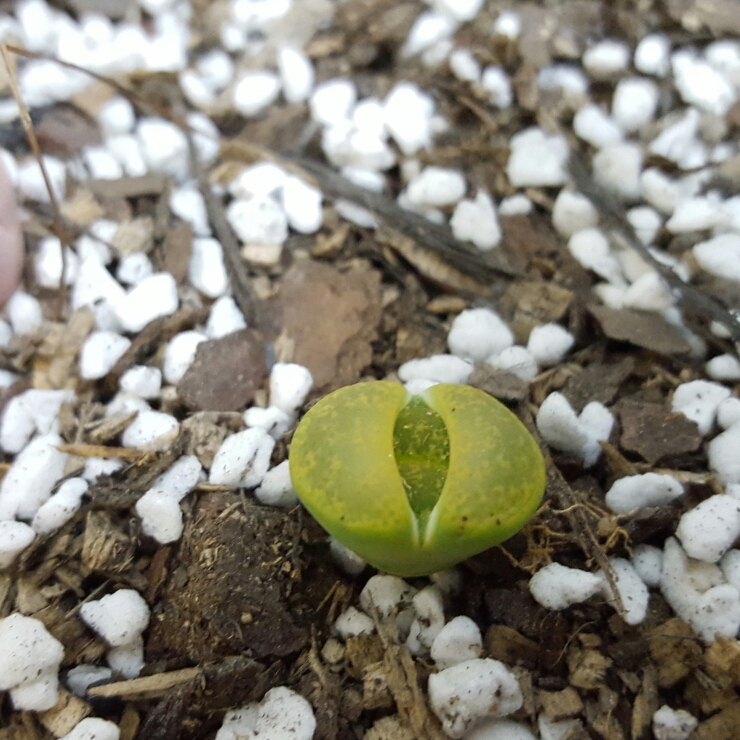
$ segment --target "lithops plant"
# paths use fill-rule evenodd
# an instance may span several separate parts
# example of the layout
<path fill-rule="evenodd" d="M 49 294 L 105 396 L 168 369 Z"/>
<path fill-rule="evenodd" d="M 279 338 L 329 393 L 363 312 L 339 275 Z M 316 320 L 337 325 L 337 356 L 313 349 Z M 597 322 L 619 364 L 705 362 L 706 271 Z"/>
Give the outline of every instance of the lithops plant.
<path fill-rule="evenodd" d="M 545 467 L 538 445 L 518 419 L 502 404 L 478 389 L 459 385 L 436 385 L 418 395 L 410 395 L 401 384 L 379 381 L 346 387 L 327 395 L 306 414 L 295 432 L 290 451 L 290 469 L 293 486 L 306 508 L 329 533 L 378 569 L 401 576 L 418 576 L 440 571 L 505 540 L 518 531 L 536 511 L 545 489 Z"/>

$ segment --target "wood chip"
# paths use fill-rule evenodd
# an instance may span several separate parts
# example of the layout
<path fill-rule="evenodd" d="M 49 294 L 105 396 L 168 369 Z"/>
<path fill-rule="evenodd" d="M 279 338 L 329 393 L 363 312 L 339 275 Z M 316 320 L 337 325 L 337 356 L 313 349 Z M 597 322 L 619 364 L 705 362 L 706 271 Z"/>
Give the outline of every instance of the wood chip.
<path fill-rule="evenodd" d="M 92 707 L 81 699 L 61 688 L 58 691 L 58 700 L 55 706 L 51 709 L 39 714 L 38 717 L 42 725 L 56 737 L 61 737 L 68 734 L 83 719 L 91 715 Z"/>
<path fill-rule="evenodd" d="M 678 328 L 668 323 L 660 314 L 626 309 L 618 310 L 592 304 L 587 307 L 589 312 L 596 318 L 607 337 L 614 340 L 628 342 L 662 355 L 688 355 L 691 351 L 691 346 Z"/>
<path fill-rule="evenodd" d="M 96 698 L 122 698 L 130 701 L 157 698 L 163 696 L 173 688 L 193 681 L 201 672 L 201 668 L 195 667 L 128 680 L 91 687 L 88 691 L 88 696 Z"/>

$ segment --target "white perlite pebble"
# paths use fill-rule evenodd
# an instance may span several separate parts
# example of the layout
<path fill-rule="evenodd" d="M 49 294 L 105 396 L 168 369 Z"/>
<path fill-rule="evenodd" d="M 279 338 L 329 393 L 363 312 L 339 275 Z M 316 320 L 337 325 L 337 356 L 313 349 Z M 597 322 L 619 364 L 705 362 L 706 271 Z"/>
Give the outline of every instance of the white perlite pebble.
<path fill-rule="evenodd" d="M 506 170 L 509 181 L 513 187 L 555 187 L 563 184 L 566 176 L 565 167 L 569 154 L 568 144 L 562 136 L 548 136 L 537 126 L 516 134 L 510 141 L 511 151 Z"/>
<path fill-rule="evenodd" d="M 97 303 L 103 301 L 115 307 L 126 295 L 124 290 L 108 271 L 93 255 L 82 261 L 78 275 L 71 294 L 71 306 L 73 310 L 85 307 L 93 308 Z"/>
<path fill-rule="evenodd" d="M 334 79 L 318 84 L 310 100 L 311 117 L 316 121 L 326 126 L 336 125 L 348 118 L 357 98 L 357 91 L 353 81 L 346 79 Z"/>
<path fill-rule="evenodd" d="M 68 456 L 57 449 L 64 442 L 57 434 L 49 434 L 36 438 L 19 453 L 0 483 L 0 520 L 8 520 L 17 518 L 31 521 L 41 505 L 47 501 L 55 484 L 63 475 Z"/>
<path fill-rule="evenodd" d="M 36 531 L 25 523 L 9 520 L 4 521 L 0 521 L 0 570 L 4 570 L 12 565 L 18 555 L 32 543 L 36 535 Z"/>
<path fill-rule="evenodd" d="M 481 77 L 481 66 L 469 49 L 462 48 L 456 50 L 450 55 L 449 60 L 450 69 L 455 77 L 459 80 L 466 82 L 477 83 Z"/>
<path fill-rule="evenodd" d="M 693 247 L 693 254 L 700 267 L 711 274 L 740 283 L 740 235 L 732 233 L 727 233 L 699 243 Z"/>
<path fill-rule="evenodd" d="M 429 147 L 432 141 L 432 120 L 434 112 L 434 100 L 416 85 L 406 82 L 400 82 L 393 88 L 384 101 L 384 109 L 386 125 L 391 135 L 402 152 L 406 156 L 412 156 L 422 149 Z"/>
<path fill-rule="evenodd" d="M 242 313 L 231 296 L 223 296 L 216 301 L 212 306 L 206 326 L 206 333 L 209 339 L 213 339 L 220 338 L 229 334 L 247 328 L 247 323 Z"/>
<path fill-rule="evenodd" d="M 550 323 L 540 326 L 534 327 L 530 334 L 527 344 L 527 348 L 539 366 L 548 367 L 558 364 L 571 349 L 575 342 L 574 336 L 563 327 L 554 323 Z"/>
<path fill-rule="evenodd" d="M 82 620 L 112 647 L 119 647 L 129 644 L 142 634 L 148 625 L 150 613 L 148 605 L 138 592 L 132 589 L 121 589 L 98 600 L 85 602 L 81 605 L 79 613 Z"/>
<path fill-rule="evenodd" d="M 556 392 L 549 394 L 539 409 L 537 416 L 537 427 L 547 444 L 558 450 L 582 457 L 586 467 L 593 465 L 602 453 L 599 442 L 608 440 L 614 420 L 611 412 L 598 402 L 590 402 L 578 417 L 563 394 Z"/>
<path fill-rule="evenodd" d="M 588 228 L 575 232 L 568 241 L 568 249 L 571 254 L 584 268 L 592 271 L 609 282 L 619 285 L 622 281 L 622 272 L 618 261 L 611 252 L 608 241 L 601 230 L 596 228 Z"/>
<path fill-rule="evenodd" d="M 303 697 L 283 686 L 269 690 L 260 704 L 253 703 L 239 709 L 227 712 L 214 740 L 284 740 L 288 737 L 292 740 L 311 740 L 317 727 L 311 706 Z"/>
<path fill-rule="evenodd" d="M 22 291 L 16 291 L 10 298 L 5 307 L 6 315 L 12 328 L 14 334 L 21 335 L 29 334 L 37 327 L 43 323 L 43 317 L 40 303 L 36 298 Z"/>
<path fill-rule="evenodd" d="M 678 541 L 671 537 L 666 540 L 665 544 L 661 582 L 661 592 L 679 617 L 690 624 L 704 641 L 711 643 L 718 634 L 725 637 L 735 637 L 740 627 L 740 594 L 734 586 L 722 583 L 721 572 L 714 566 L 710 566 L 718 573 L 719 577 L 700 578 L 702 574 L 697 566 L 704 566 L 708 564 L 689 560 Z"/>
<path fill-rule="evenodd" d="M 87 380 L 92 380 L 104 378 L 130 346 L 132 341 L 116 333 L 105 331 L 98 331 L 90 334 L 81 348 L 79 365 L 81 377 Z"/>
<path fill-rule="evenodd" d="M 364 571 L 367 565 L 367 562 L 332 536 L 330 539 L 330 550 L 333 560 L 339 568 L 350 576 L 354 576 L 358 575 Z"/>
<path fill-rule="evenodd" d="M 724 354 L 712 358 L 705 366 L 706 373 L 714 380 L 723 381 L 735 381 L 740 380 L 740 361 L 735 355 L 729 354 Z"/>
<path fill-rule="evenodd" d="M 527 383 L 531 382 L 539 374 L 539 368 L 536 360 L 529 350 L 523 347 L 517 346 L 513 346 L 505 349 L 499 353 L 487 358 L 486 363 L 498 369 L 512 373 Z"/>
<path fill-rule="evenodd" d="M 687 740 L 691 734 L 698 725 L 698 720 L 686 710 L 674 710 L 667 705 L 663 705 L 653 714 L 652 721 L 653 734 L 656 740 Z"/>
<path fill-rule="evenodd" d="M 15 709 L 23 711 L 45 711 L 54 706 L 58 699 L 58 681 L 57 674 L 64 655 L 64 646 L 50 634 L 39 620 L 14 613 L 0 621 L 0 691 L 9 691 Z"/>
<path fill-rule="evenodd" d="M 119 740 L 120 736 L 120 731 L 117 725 L 113 722 L 94 717 L 87 717 L 79 722 L 69 733 L 63 736 L 60 740 Z"/>
<path fill-rule="evenodd" d="M 238 238 L 245 244 L 264 244 L 268 245 L 283 244 L 288 236 L 288 220 L 285 210 L 272 197 L 255 197 L 249 200 L 236 199 L 227 207 L 227 217 Z"/>
<path fill-rule="evenodd" d="M 226 486 L 253 488 L 261 483 L 269 467 L 270 457 L 276 441 L 261 428 L 251 428 L 227 437 L 217 451 L 210 469 L 209 484 Z"/>
<path fill-rule="evenodd" d="M 122 443 L 124 447 L 133 448 L 149 451 L 162 451 L 168 449 L 176 438 L 179 430 L 179 423 L 175 417 L 162 412 L 148 410 L 139 413 L 132 423 L 125 430 L 122 437 Z"/>
<path fill-rule="evenodd" d="M 172 213 L 191 225 L 195 235 L 201 237 L 210 236 L 211 230 L 208 221 L 208 216 L 205 201 L 196 184 L 188 183 L 181 187 L 174 189 L 170 195 L 169 204 Z"/>
<path fill-rule="evenodd" d="M 540 740 L 564 740 L 572 733 L 576 733 L 582 725 L 579 719 L 569 719 L 554 721 L 548 719 L 546 715 L 542 711 L 537 718 L 537 725 L 540 735 Z M 484 736 L 473 740 L 487 740 Z M 521 740 L 530 740 L 526 736 Z"/>
<path fill-rule="evenodd" d="M 97 116 L 97 120 L 100 125 L 108 136 L 128 134 L 133 130 L 136 120 L 135 112 L 131 103 L 124 96 L 115 96 L 107 101 L 100 109 Z"/>
<path fill-rule="evenodd" d="M 161 371 L 155 367 L 137 365 L 132 367 L 123 374 L 119 381 L 119 387 L 122 391 L 139 397 L 145 399 L 153 399 L 158 397 L 161 389 L 162 375 Z"/>
<path fill-rule="evenodd" d="M 106 657 L 108 664 L 116 673 L 120 673 L 124 678 L 129 679 L 135 678 L 139 675 L 145 664 L 144 657 L 144 647 L 143 638 L 139 636 L 129 643 L 112 649 L 107 652 Z"/>
<path fill-rule="evenodd" d="M 410 628 L 408 637 L 406 641 L 406 646 L 413 655 L 427 655 L 434 640 L 445 624 L 444 611 L 441 591 L 433 585 L 422 589 L 412 598 L 412 605 L 415 616 Z"/>
<path fill-rule="evenodd" d="M 705 197 L 695 197 L 681 200 L 677 203 L 672 216 L 666 223 L 666 228 L 673 233 L 683 233 L 713 228 L 721 218 L 721 212 L 718 204 L 712 199 Z M 722 265 L 730 268 L 730 274 L 737 273 L 737 255 L 728 250 L 722 254 Z"/>
<path fill-rule="evenodd" d="M 498 214 L 503 217 L 525 215 L 529 215 L 532 211 L 534 207 L 532 201 L 525 195 L 519 193 L 503 199 L 499 205 Z"/>
<path fill-rule="evenodd" d="M 511 83 L 506 73 L 502 67 L 498 66 L 487 66 L 484 71 L 479 86 L 489 94 L 489 102 L 495 107 L 501 109 L 507 109 L 511 106 L 513 99 L 513 93 Z"/>
<path fill-rule="evenodd" d="M 54 289 L 60 287 L 63 266 L 61 242 L 57 237 L 47 237 L 39 242 L 38 249 L 34 261 L 34 273 L 36 282 L 39 286 Z M 64 259 L 65 285 L 72 285 L 76 279 L 79 269 L 79 257 L 67 246 L 64 251 Z"/>
<path fill-rule="evenodd" d="M 486 308 L 476 308 L 463 310 L 454 320 L 446 341 L 452 354 L 460 358 L 478 362 L 482 362 L 493 355 L 497 355 L 505 349 L 513 345 L 514 339 L 512 332 L 504 321 L 493 310 Z M 428 378 L 432 380 L 437 378 Z"/>
<path fill-rule="evenodd" d="M 632 564 L 635 570 L 646 585 L 650 587 L 659 587 L 661 580 L 661 574 L 663 566 L 663 551 L 655 546 L 641 544 L 633 547 Z"/>
<path fill-rule="evenodd" d="M 474 368 L 473 363 L 453 355 L 434 355 L 430 357 L 410 360 L 401 365 L 398 370 L 399 379 L 405 383 L 417 380 L 424 380 L 438 383 L 465 384 Z"/>
<path fill-rule="evenodd" d="M 682 516 L 675 532 L 688 556 L 706 562 L 717 562 L 733 544 L 740 534 L 740 501 L 724 494 L 719 494 L 706 499 Z"/>
<path fill-rule="evenodd" d="M 501 232 L 494 204 L 489 194 L 483 190 L 479 190 L 474 200 L 464 199 L 457 204 L 450 222 L 454 237 L 463 241 L 471 241 L 480 250 L 487 251 L 496 246 L 501 240 Z"/>
<path fill-rule="evenodd" d="M 278 53 L 278 67 L 282 84 L 283 95 L 288 103 L 295 103 L 302 102 L 308 99 L 314 86 L 315 76 L 313 66 L 309 58 L 299 49 L 288 47 L 282 47 Z"/>
<path fill-rule="evenodd" d="M 723 429 L 728 429 L 732 426 L 740 421 L 740 398 L 730 397 L 721 402 L 717 410 L 717 424 Z"/>
<path fill-rule="evenodd" d="M 422 172 L 409 183 L 406 193 L 408 199 L 411 204 L 421 207 L 443 207 L 456 204 L 465 195 L 466 185 L 464 176 L 457 170 L 433 166 L 425 167 Z"/>
<path fill-rule="evenodd" d="M 431 644 L 430 656 L 440 671 L 466 661 L 479 658 L 482 652 L 482 637 L 479 627 L 473 620 L 466 616 L 458 616 L 449 621 L 438 633 Z"/>
<path fill-rule="evenodd" d="M 163 364 L 163 377 L 169 383 L 175 385 L 181 380 L 194 360 L 198 345 L 207 340 L 207 336 L 201 332 L 192 330 L 179 333 L 172 338 L 168 343 L 165 350 Z"/>
<path fill-rule="evenodd" d="M 282 192 L 282 201 L 289 226 L 296 231 L 302 234 L 311 234 L 316 232 L 320 227 L 323 221 L 322 198 L 322 192 L 317 188 L 307 184 L 301 178 L 294 176 L 288 176 L 284 182 Z"/>
<path fill-rule="evenodd" d="M 394 610 L 410 604 L 415 593 L 415 589 L 399 577 L 388 575 L 375 575 L 370 578 L 360 594 L 360 607 L 371 617 L 375 608 L 382 619 L 389 617 Z"/>
<path fill-rule="evenodd" d="M 630 48 L 622 42 L 611 39 L 604 39 L 585 51 L 582 57 L 582 64 L 589 74 L 598 79 L 610 78 L 626 70 L 630 60 Z"/>
<path fill-rule="evenodd" d="M 740 484 L 740 459 L 737 453 L 740 443 L 740 424 L 735 424 L 712 440 L 708 447 L 709 466 L 711 470 L 715 471 L 722 482 L 726 484 Z"/>
<path fill-rule="evenodd" d="M 594 178 L 598 184 L 614 193 L 627 201 L 639 200 L 641 194 L 640 183 L 640 177 L 643 161 L 643 154 L 640 145 L 630 142 L 605 146 L 593 156 L 592 165 Z"/>
<path fill-rule="evenodd" d="M 151 406 L 143 399 L 125 392 L 120 392 L 108 403 L 105 413 L 106 419 L 117 415 L 126 416 L 136 413 L 146 412 L 151 410 Z"/>
<path fill-rule="evenodd" d="M 126 285 L 137 285 L 153 273 L 153 266 L 147 255 L 141 252 L 137 252 L 126 256 L 120 261 L 116 272 L 116 276 L 117 280 Z"/>
<path fill-rule="evenodd" d="M 159 317 L 172 315 L 177 309 L 179 304 L 176 282 L 170 273 L 164 272 L 154 274 L 146 278 L 129 292 L 126 296 L 115 305 L 115 313 L 125 332 L 138 333 L 150 322 Z"/>
<path fill-rule="evenodd" d="M 371 617 L 351 606 L 340 615 L 334 624 L 334 630 L 341 639 L 346 641 L 349 638 L 372 634 L 375 629 L 374 621 Z"/>
<path fill-rule="evenodd" d="M 611 558 L 609 562 L 618 593 L 625 611 L 624 620 L 628 625 L 636 625 L 642 623 L 646 617 L 649 598 L 647 587 L 630 561 L 622 558 Z M 602 591 L 608 603 L 616 609 L 617 607 L 613 592 L 604 571 L 600 571 L 599 575 L 602 580 Z"/>
<path fill-rule="evenodd" d="M 275 363 L 271 370 L 270 377 L 269 404 L 281 410 L 292 417 L 303 404 L 313 385 L 313 378 L 310 372 L 306 367 L 293 363 Z"/>
<path fill-rule="evenodd" d="M 554 227 L 562 236 L 569 237 L 579 231 L 595 227 L 598 223 L 598 213 L 589 198 L 579 193 L 563 189 L 559 193 L 553 206 L 552 217 Z"/>
<path fill-rule="evenodd" d="M 87 168 L 91 179 L 96 180 L 114 180 L 122 178 L 124 174 L 123 168 L 119 162 L 108 149 L 102 146 L 84 147 L 81 153 L 83 162 Z"/>
<path fill-rule="evenodd" d="M 538 740 L 526 726 L 517 722 L 504 719 L 485 720 L 471 732 L 465 735 L 465 740 Z M 543 734 L 540 740 L 549 740 Z"/>
<path fill-rule="evenodd" d="M 246 72 L 235 85 L 232 96 L 232 101 L 235 109 L 242 115 L 246 117 L 254 117 L 278 99 L 280 93 L 281 85 L 280 79 L 275 73 L 264 71 L 257 72 Z"/>
<path fill-rule="evenodd" d="M 675 162 L 681 166 L 691 168 L 694 163 L 690 161 L 694 151 L 700 145 L 695 138 L 699 127 L 700 119 L 700 112 L 694 108 L 689 108 L 684 114 L 677 118 L 668 118 L 668 125 L 664 125 L 658 135 L 649 145 L 650 152 Z"/>
<path fill-rule="evenodd" d="M 639 206 L 629 210 L 626 215 L 629 222 L 635 231 L 636 235 L 645 246 L 651 245 L 662 225 L 662 219 L 656 210 L 648 206 Z"/>
<path fill-rule="evenodd" d="M 82 476 L 87 482 L 91 484 L 97 481 L 99 477 L 108 476 L 121 469 L 124 465 L 123 461 L 114 459 L 98 458 L 94 457 L 86 459 L 85 465 Z"/>
<path fill-rule="evenodd" d="M 416 19 L 409 32 L 405 43 L 400 53 L 403 58 L 408 58 L 448 40 L 455 30 L 456 24 L 453 19 L 444 14 L 431 11 L 423 13 Z"/>
<path fill-rule="evenodd" d="M 73 391 L 30 389 L 8 400 L 0 424 L 0 447 L 9 454 L 16 454 L 24 448 L 34 433 L 42 435 L 57 431 L 57 419 L 62 403 L 74 403 L 75 395 Z"/>
<path fill-rule="evenodd" d="M 740 550 L 736 549 L 731 549 L 723 556 L 719 562 L 719 566 L 726 582 L 740 590 Z"/>
<path fill-rule="evenodd" d="M 671 62 L 674 79 L 674 84 L 681 97 L 687 104 L 695 105 L 704 111 L 719 116 L 725 116 L 737 98 L 737 94 L 728 80 L 708 63 L 698 58 L 693 51 L 683 50 L 673 54 Z"/>
<path fill-rule="evenodd" d="M 109 682 L 112 676 L 112 670 L 107 667 L 88 664 L 82 664 L 70 669 L 66 676 L 65 682 L 70 691 L 76 696 L 84 698 L 89 687 L 94 684 Z"/>
<path fill-rule="evenodd" d="M 717 383 L 701 380 L 681 384 L 675 389 L 672 401 L 672 411 L 682 413 L 697 424 L 699 432 L 703 435 L 708 434 L 714 426 L 717 410 L 721 402 L 728 398 L 731 394 L 729 389 Z"/>
<path fill-rule="evenodd" d="M 71 520 L 82 504 L 82 498 L 87 491 L 89 484 L 84 478 L 76 477 L 67 480 L 59 487 L 58 491 L 39 508 L 34 517 L 31 526 L 36 533 L 44 535 L 55 531 Z"/>
<path fill-rule="evenodd" d="M 599 576 L 582 570 L 571 568 L 555 563 L 551 563 L 540 570 L 530 579 L 529 590 L 535 600 L 544 607 L 553 610 L 562 610 L 574 604 L 584 602 L 602 590 L 602 581 Z"/>
<path fill-rule="evenodd" d="M 262 504 L 284 508 L 290 508 L 298 504 L 298 497 L 292 485 L 288 459 L 281 463 L 267 472 L 260 485 L 255 491 L 255 496 Z"/>
<path fill-rule="evenodd" d="M 636 48 L 634 56 L 634 65 L 637 70 L 643 73 L 661 77 L 666 77 L 670 69 L 670 40 L 664 34 L 651 34 L 642 38 Z"/>
<path fill-rule="evenodd" d="M 19 164 L 17 176 L 17 187 L 21 195 L 30 200 L 34 200 L 46 204 L 50 203 L 49 192 L 37 160 L 33 159 Z M 50 181 L 52 190 L 58 202 L 62 202 L 66 194 L 66 182 L 67 172 L 65 164 L 54 156 L 43 156 L 43 162 Z"/>
<path fill-rule="evenodd" d="M 684 490 L 682 485 L 670 475 L 663 475 L 650 472 L 645 474 L 628 476 L 618 479 L 606 494 L 605 500 L 610 509 L 618 514 L 624 514 L 647 507 L 665 506 L 683 494 Z"/>
<path fill-rule="evenodd" d="M 471 659 L 429 676 L 428 689 L 430 706 L 440 721 L 446 734 L 453 738 L 461 738 L 479 722 L 487 717 L 502 717 L 517 711 L 523 703 L 523 697 L 517 680 L 504 664 L 490 659 Z"/>
<path fill-rule="evenodd" d="M 150 171 L 170 175 L 178 182 L 184 181 L 187 177 L 189 166 L 189 148 L 186 136 L 176 125 L 164 119 L 158 118 L 146 118 L 139 121 L 136 131 L 136 135 L 140 143 L 142 155 L 147 166 Z"/>
<path fill-rule="evenodd" d="M 573 129 L 577 136 L 598 149 L 620 143 L 623 139 L 622 129 L 608 116 L 601 106 L 594 103 L 587 103 L 580 108 L 573 119 Z"/>
<path fill-rule="evenodd" d="M 142 530 L 144 534 L 154 539 L 161 544 L 167 544 L 179 540 L 183 531 L 183 520 L 179 500 L 157 489 L 150 489 L 136 502 L 135 511 L 142 521 Z"/>
<path fill-rule="evenodd" d="M 247 427 L 257 427 L 261 428 L 272 436 L 277 440 L 287 432 L 294 420 L 293 416 L 274 406 L 264 408 L 253 406 L 246 410 L 243 415 L 243 420 Z"/>
<path fill-rule="evenodd" d="M 287 177 L 286 171 L 274 164 L 267 162 L 262 162 L 244 168 L 229 184 L 229 193 L 236 198 L 249 199 L 253 197 L 263 197 L 279 193 Z"/>
<path fill-rule="evenodd" d="M 626 77 L 619 81 L 616 87 L 612 101 L 612 114 L 616 122 L 625 132 L 630 133 L 636 131 L 652 121 L 657 108 L 659 97 L 659 89 L 655 82 L 647 78 L 635 77 Z"/>

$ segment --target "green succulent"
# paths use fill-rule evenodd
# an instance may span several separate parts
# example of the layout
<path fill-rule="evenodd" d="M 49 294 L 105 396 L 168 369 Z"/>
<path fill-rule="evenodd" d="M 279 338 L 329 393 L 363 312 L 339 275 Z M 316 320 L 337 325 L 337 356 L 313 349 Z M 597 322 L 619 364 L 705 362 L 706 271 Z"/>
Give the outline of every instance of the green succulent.
<path fill-rule="evenodd" d="M 489 395 L 466 385 L 436 385 L 418 395 L 411 395 L 398 383 L 376 381 L 345 387 L 326 396 L 305 414 L 294 435 L 289 453 L 292 484 L 305 507 L 331 535 L 378 569 L 401 576 L 424 575 L 441 571 L 514 535 L 536 511 L 545 489 L 545 465 L 537 443 L 513 413 Z"/>

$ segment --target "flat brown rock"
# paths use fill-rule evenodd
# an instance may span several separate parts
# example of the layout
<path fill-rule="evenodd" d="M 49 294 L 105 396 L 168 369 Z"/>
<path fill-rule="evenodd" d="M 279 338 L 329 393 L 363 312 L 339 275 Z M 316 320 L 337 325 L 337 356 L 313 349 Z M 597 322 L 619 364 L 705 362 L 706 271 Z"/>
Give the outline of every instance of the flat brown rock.
<path fill-rule="evenodd" d="M 607 405 L 613 400 L 621 385 L 629 376 L 634 367 L 634 360 L 630 357 L 626 357 L 618 362 L 606 364 L 599 362 L 592 363 L 580 373 L 569 378 L 562 392 L 576 411 L 580 413 L 587 404 L 594 400 Z"/>
<path fill-rule="evenodd" d="M 618 310 L 592 304 L 588 306 L 589 312 L 595 317 L 607 337 L 614 340 L 627 342 L 663 355 L 686 355 L 691 351 L 691 347 L 678 328 L 668 323 L 660 314 L 626 309 Z"/>
<path fill-rule="evenodd" d="M 255 391 L 261 387 L 267 374 L 265 359 L 265 342 L 258 333 L 250 329 L 244 329 L 221 338 L 204 342 L 198 345 L 195 358 L 177 387 L 178 395 L 187 406 L 198 411 L 240 411 L 253 399 Z"/>
<path fill-rule="evenodd" d="M 620 443 L 623 450 L 636 453 L 653 465 L 662 459 L 696 451 L 700 447 L 702 439 L 695 422 L 689 420 L 682 414 L 673 412 L 662 404 L 632 401 L 625 399 L 618 404 L 617 408 L 622 428 Z"/>
<path fill-rule="evenodd" d="M 381 294 L 380 273 L 373 269 L 353 269 L 343 272 L 327 265 L 309 260 L 298 260 L 285 275 L 281 288 L 279 299 L 282 312 L 282 333 L 288 339 L 294 342 L 293 362 L 306 366 L 311 372 L 314 380 L 314 390 L 341 387 L 358 381 L 363 371 L 372 361 L 372 343 L 377 337 L 377 328 L 381 315 Z"/>

